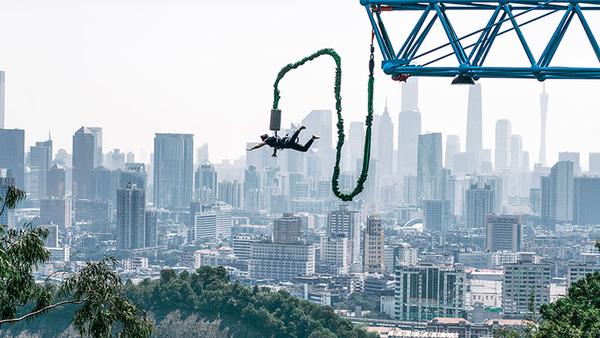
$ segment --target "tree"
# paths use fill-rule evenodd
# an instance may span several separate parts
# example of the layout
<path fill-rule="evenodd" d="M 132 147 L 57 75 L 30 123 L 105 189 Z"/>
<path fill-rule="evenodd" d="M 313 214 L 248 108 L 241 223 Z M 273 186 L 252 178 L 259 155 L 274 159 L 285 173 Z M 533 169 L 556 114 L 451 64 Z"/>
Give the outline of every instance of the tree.
<path fill-rule="evenodd" d="M 193 314 L 184 319 L 182 319 L 180 311 L 178 310 L 168 314 L 155 328 L 153 333 L 153 337 L 160 338 L 182 338 L 193 337 L 216 338 L 224 338 L 231 337 L 227 329 L 223 330 L 220 327 L 221 321 L 217 320 L 210 322 L 203 320 L 199 320 L 197 315 Z"/>
<path fill-rule="evenodd" d="M 570 286 L 567 295 L 554 302 L 541 307 L 541 320 L 536 337 L 600 337 L 600 291 L 600 272 L 596 272 L 587 275 Z M 600 242 L 596 242 L 597 249 L 600 250 Z"/>
<path fill-rule="evenodd" d="M 48 230 L 34 227 L 30 224 L 26 224 L 20 229 L 10 229 L 5 225 L 0 225 L 0 329 L 4 329 L 6 325 L 28 320 L 67 305 L 78 306 L 72 323 L 82 336 L 104 337 L 111 336 L 116 329 L 122 337 L 149 337 L 151 333 L 151 324 L 144 312 L 140 312 L 134 305 L 125 298 L 123 291 L 123 284 L 119 276 L 114 272 L 115 260 L 111 258 L 106 258 L 98 262 L 88 262 L 79 272 L 67 277 L 62 283 L 54 284 L 48 281 L 37 285 L 32 272 L 36 266 L 49 260 L 51 254 L 44 248 L 44 241 L 48 235 Z M 13 208 L 26 197 L 25 192 L 10 185 L 4 196 L 0 196 L 0 215 Z"/>

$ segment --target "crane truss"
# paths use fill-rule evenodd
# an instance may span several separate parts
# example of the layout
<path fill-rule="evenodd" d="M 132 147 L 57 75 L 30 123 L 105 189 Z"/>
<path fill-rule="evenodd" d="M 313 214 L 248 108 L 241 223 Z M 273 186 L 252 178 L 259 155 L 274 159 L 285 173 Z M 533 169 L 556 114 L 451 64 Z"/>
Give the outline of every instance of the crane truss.
<path fill-rule="evenodd" d="M 409 76 L 460 77 L 469 81 L 481 78 L 532 78 L 542 81 L 549 79 L 600 79 L 600 48 L 585 14 L 600 10 L 600 0 L 549 0 L 545 1 L 529 0 L 360 0 L 367 13 L 383 57 L 382 68 L 385 73 L 397 78 L 405 78 Z M 594 66 L 553 66 L 552 60 L 575 16 L 580 22 L 596 58 Z M 489 66 L 485 64 L 491 48 L 498 37 L 507 33 L 515 34 L 526 56 L 522 66 L 497 65 Z M 534 55 L 527 39 L 523 33 L 522 27 L 552 14 L 561 15 L 560 21 L 553 31 L 549 40 L 539 55 Z M 394 45 L 383 20 L 386 12 L 416 11 L 422 14 L 400 47 Z M 449 11 L 468 11 L 474 15 L 478 13 L 487 13 L 491 15 L 485 27 L 463 36 L 458 36 L 448 16 Z M 440 23 L 447 39 L 446 43 L 427 51 L 420 50 L 437 20 Z M 434 57 L 445 49 L 451 51 L 424 62 L 425 56 Z M 448 66 L 444 60 L 451 57 L 452 62 Z M 471 39 L 475 41 L 466 45 L 466 39 Z"/>

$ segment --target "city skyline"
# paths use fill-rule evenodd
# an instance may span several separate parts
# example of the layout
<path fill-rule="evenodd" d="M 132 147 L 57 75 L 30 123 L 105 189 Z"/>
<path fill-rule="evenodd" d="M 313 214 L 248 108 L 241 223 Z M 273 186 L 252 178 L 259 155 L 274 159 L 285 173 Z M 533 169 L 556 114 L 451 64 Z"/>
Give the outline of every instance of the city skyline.
<path fill-rule="evenodd" d="M 5 47 L 0 69 L 6 70 L 6 128 L 26 128 L 26 144 L 30 146 L 52 132 L 57 149 L 64 148 L 70 152 L 69 134 L 82 125 L 103 126 L 106 150 L 121 147 L 140 155 L 143 147 L 147 158 L 152 148 L 152 137 L 155 132 L 193 133 L 197 144 L 212 143 L 212 160 L 233 159 L 243 155 L 245 142 L 256 140 L 267 128 L 272 82 L 279 68 L 314 49 L 330 45 L 341 53 L 344 67 L 343 96 L 344 117 L 346 121 L 364 121 L 366 98 L 365 80 L 363 69 L 368 56 L 366 47 L 368 24 L 360 7 L 339 1 L 327 2 L 321 13 L 310 13 L 324 21 L 328 7 L 342 14 L 327 18 L 336 29 L 328 30 L 308 26 L 299 32 L 290 24 L 278 28 L 277 36 L 293 39 L 318 30 L 320 38 L 284 50 L 268 44 L 267 24 L 241 14 L 247 10 L 259 12 L 267 6 L 280 21 L 296 22 L 311 5 L 283 4 L 274 9 L 268 2 L 224 4 L 228 13 L 256 39 L 252 45 L 259 53 L 247 55 L 242 72 L 223 50 L 225 41 L 237 37 L 240 32 L 234 27 L 226 27 L 214 37 L 202 34 L 214 21 L 210 17 L 199 21 L 208 5 L 179 1 L 167 8 L 159 2 L 152 3 L 131 19 L 137 0 L 114 11 L 115 3 L 96 4 L 90 13 L 67 0 L 47 6 L 39 2 L 36 7 L 8 2 L 0 5 L 1 29 L 17 33 L 2 37 Z M 547 163 L 554 163 L 558 151 L 576 150 L 585 153 L 600 148 L 600 139 L 596 135 L 600 119 L 593 111 L 593 94 L 600 84 L 592 81 L 546 81 L 546 91 L 550 96 L 547 131 Z M 542 85 L 535 81 L 481 80 L 483 101 L 483 148 L 493 148 L 494 121 L 505 118 L 511 120 L 514 133 L 523 136 L 524 148 L 530 151 L 530 159 L 539 159 L 539 96 Z M 423 131 L 459 135 L 466 145 L 467 88 L 451 86 L 448 79 L 425 79 L 421 80 L 419 92 Z M 312 109 L 333 109 L 333 103 L 330 98 L 332 69 L 329 63 L 319 62 L 284 83 L 287 92 L 282 101 L 284 126 L 297 122 Z M 397 126 L 397 115 L 402 108 L 400 86 L 376 69 L 375 111 L 381 114 L 387 97 L 392 122 Z M 24 27 L 32 21 L 43 23 L 50 19 L 57 25 L 44 25 L 49 29 L 42 31 Z M 135 138 L 124 137 L 130 126 L 141 120 L 146 122 L 134 130 Z M 210 87 L 198 83 L 198 78 L 214 78 Z M 28 122 L 41 117 L 44 122 L 29 127 Z M 96 17 L 103 17 L 113 23 L 108 28 Z M 85 30 L 75 32 L 69 27 L 82 24 Z M 365 45 L 355 42 L 364 35 Z M 202 120 L 211 115 L 212 122 L 208 124 Z M 223 137 L 230 137 L 233 142 L 221 142 Z M 205 52 L 206 46 L 211 46 L 215 52 Z M 159 45 L 162 52 L 152 53 Z M 134 49 L 128 41 L 136 41 Z M 30 41 L 25 46 L 19 41 Z M 42 60 L 36 55 L 47 55 Z M 251 82 L 252 91 L 246 89 Z"/>

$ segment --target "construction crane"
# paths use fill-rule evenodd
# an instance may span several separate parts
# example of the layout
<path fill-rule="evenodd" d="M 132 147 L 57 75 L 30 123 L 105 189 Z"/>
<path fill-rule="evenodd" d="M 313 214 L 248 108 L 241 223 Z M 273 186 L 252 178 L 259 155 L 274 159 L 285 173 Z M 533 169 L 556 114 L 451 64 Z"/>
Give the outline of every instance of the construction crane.
<path fill-rule="evenodd" d="M 382 65 L 383 72 L 396 78 L 404 78 L 411 76 L 454 77 L 453 84 L 473 84 L 478 78 L 532 78 L 541 81 L 548 79 L 600 79 L 600 48 L 584 13 L 600 10 L 600 0 L 549 0 L 545 1 L 529 0 L 360 0 L 360 4 L 364 6 L 371 24 L 383 58 Z M 598 61 L 595 67 L 578 66 L 566 67 L 552 66 L 552 60 L 575 16 L 581 24 Z M 498 37 L 508 33 L 516 35 L 526 56 L 523 65 L 517 67 L 509 66 L 489 66 L 485 64 L 491 48 Z M 523 33 L 522 27 L 552 15 L 561 15 L 561 19 L 540 55 L 534 55 L 527 39 Z M 384 23 L 384 16 L 389 12 L 408 12 L 421 12 L 420 17 L 408 35 L 402 40 L 402 46 L 394 45 L 392 41 L 399 41 L 398 37 L 391 38 Z M 490 15 L 486 26 L 463 36 L 458 36 L 447 13 L 451 11 L 482 15 L 484 13 Z M 433 49 L 422 51 L 421 48 L 438 20 L 445 33 L 447 42 Z M 453 65 L 448 66 L 439 64 L 446 58 L 454 59 Z M 464 41 L 470 38 L 476 41 L 468 44 Z M 427 56 L 434 59 L 424 61 Z M 451 51 L 441 53 L 445 49 Z"/>
<path fill-rule="evenodd" d="M 363 191 L 368 174 L 370 159 L 373 113 L 374 69 L 374 41 L 378 44 L 383 59 L 381 64 L 383 71 L 397 81 L 404 81 L 411 76 L 453 77 L 452 84 L 474 84 L 479 78 L 522 78 L 543 81 L 547 79 L 600 79 L 600 49 L 584 13 L 600 10 L 600 0 L 370 0 L 360 0 L 360 4 L 365 8 L 372 27 L 369 60 L 369 74 L 367 84 L 367 114 L 365 120 L 366 127 L 362 168 L 354 188 L 348 192 L 340 191 L 339 184 L 341 156 L 345 138 L 341 98 L 341 58 L 333 49 L 322 49 L 282 68 L 275 80 L 270 129 L 275 132 L 275 138 L 281 124 L 281 111 L 279 107 L 281 96 L 279 84 L 286 74 L 322 56 L 330 56 L 335 63 L 334 90 L 338 138 L 332 178 L 332 189 L 335 196 L 345 201 L 350 201 Z M 595 67 L 576 66 L 572 67 L 556 66 L 551 63 L 574 17 L 580 21 L 598 62 Z M 485 64 L 491 49 L 498 37 L 507 33 L 516 34 L 526 56 L 523 66 L 494 66 Z M 521 27 L 553 15 L 562 14 L 561 19 L 540 55 L 535 57 Z M 400 47 L 394 45 L 382 18 L 390 12 L 421 12 L 420 17 Z M 446 13 L 450 11 L 486 13 L 490 16 L 486 26 L 459 37 Z M 447 42 L 423 52 L 421 48 L 438 20 L 446 36 Z M 448 57 L 455 60 L 451 65 L 443 64 Z"/>

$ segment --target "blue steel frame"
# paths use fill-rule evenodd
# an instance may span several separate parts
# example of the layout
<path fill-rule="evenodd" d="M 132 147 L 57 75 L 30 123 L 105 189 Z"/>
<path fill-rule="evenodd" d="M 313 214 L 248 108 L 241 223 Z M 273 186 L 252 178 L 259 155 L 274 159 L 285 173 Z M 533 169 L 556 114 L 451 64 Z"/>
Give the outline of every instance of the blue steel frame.
<path fill-rule="evenodd" d="M 549 79 L 600 79 L 600 48 L 583 12 L 600 10 L 600 0 L 474 0 L 360 0 L 361 5 L 365 7 L 383 57 L 382 68 L 386 74 L 397 76 L 405 75 L 418 76 L 453 77 L 461 75 L 475 79 L 484 78 L 532 78 L 542 81 Z M 552 66 L 551 62 L 574 16 L 579 19 L 598 61 L 597 68 L 583 67 L 562 67 Z M 497 36 L 513 31 L 516 33 L 530 64 L 521 67 L 485 66 L 484 62 Z M 540 56 L 535 58 L 520 27 L 555 13 L 563 13 L 562 18 Z M 382 17 L 387 11 L 419 11 L 423 13 L 400 48 L 396 51 L 385 28 Z M 445 11 L 484 11 L 492 13 L 485 27 L 462 37 L 458 37 Z M 439 20 L 448 38 L 447 43 L 429 51 L 418 53 L 421 46 L 434 24 Z M 452 47 L 452 52 L 422 64 L 417 63 L 419 58 L 437 52 L 447 46 Z M 456 66 L 436 66 L 437 61 L 454 55 L 457 62 Z M 531 12 L 539 15 L 526 21 L 517 22 L 517 17 Z M 462 40 L 479 35 L 475 43 L 463 47 Z M 500 29 L 505 22 L 508 27 L 504 30 Z"/>

